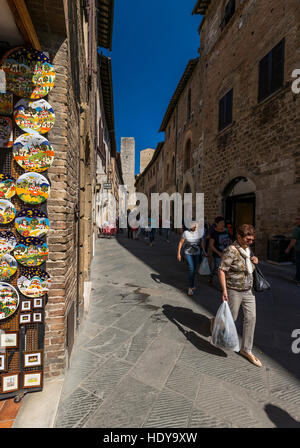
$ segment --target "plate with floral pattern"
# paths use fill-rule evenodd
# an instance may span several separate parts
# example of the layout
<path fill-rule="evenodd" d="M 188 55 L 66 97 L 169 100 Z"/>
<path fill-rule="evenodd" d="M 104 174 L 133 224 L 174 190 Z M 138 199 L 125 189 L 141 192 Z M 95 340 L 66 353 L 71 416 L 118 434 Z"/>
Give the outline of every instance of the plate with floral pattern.
<path fill-rule="evenodd" d="M 0 320 L 2 320 L 11 317 L 17 310 L 20 302 L 19 295 L 17 291 L 13 286 L 9 284 L 4 282 L 0 282 Z"/>
<path fill-rule="evenodd" d="M 52 147 L 48 140 L 42 136 L 38 134 L 34 133 L 25 133 L 16 139 L 13 146 L 13 154 L 16 161 L 23 169 L 27 171 L 42 172 L 49 169 L 53 162 L 54 158 L 54 152 Z"/>
<path fill-rule="evenodd" d="M 9 201 L 5 199 L 0 199 L 0 224 L 7 224 L 14 220 L 16 214 L 16 210 L 13 204 Z"/>
<path fill-rule="evenodd" d="M 39 238 L 33 237 L 25 237 L 27 238 L 21 237 L 23 238 L 19 238 L 18 243 L 14 250 L 14 256 L 18 262 L 24 266 L 28 266 L 31 267 L 35 266 L 39 266 L 44 263 L 47 259 L 49 252 L 48 245 L 44 241 Z"/>
<path fill-rule="evenodd" d="M 54 125 L 55 121 L 55 116 L 54 111 L 52 107 L 46 100 L 42 99 L 34 101 L 31 101 L 27 99 L 20 99 L 16 104 L 14 110 L 14 118 L 16 123 L 23 131 L 27 132 L 31 132 L 33 131 L 42 134 L 46 133 L 50 131 Z"/>
<path fill-rule="evenodd" d="M 46 214 L 40 210 L 36 209 L 25 209 L 18 212 L 15 221 L 15 225 L 18 233 L 24 237 L 29 237 L 27 236 L 36 237 L 42 237 L 46 235 L 49 229 L 49 220 Z"/>
<path fill-rule="evenodd" d="M 50 192 L 50 185 L 47 179 L 41 174 L 32 172 L 33 173 L 26 173 L 22 175 L 17 179 L 16 184 L 16 192 L 20 199 L 26 203 L 34 205 L 36 204 L 40 204 L 47 200 Z"/>
<path fill-rule="evenodd" d="M 36 298 L 44 296 L 49 290 L 51 285 L 51 281 L 50 276 L 47 272 L 39 268 L 26 268 L 22 274 L 17 281 L 18 288 L 22 294 L 28 297 L 32 298 Z"/>
<path fill-rule="evenodd" d="M 7 174 L 0 174 L 0 198 L 7 199 L 9 199 L 15 195 L 16 191 L 16 183 L 15 179 L 11 176 Z"/>
<path fill-rule="evenodd" d="M 17 243 L 17 240 L 14 234 L 10 231 L 0 231 L 0 254 L 9 253 L 14 249 Z"/>
<path fill-rule="evenodd" d="M 7 254 L 0 254 L 0 279 L 2 280 L 6 280 L 8 279 L 16 273 L 18 266 L 17 262 L 13 256 L 9 254 L 5 253 Z"/>

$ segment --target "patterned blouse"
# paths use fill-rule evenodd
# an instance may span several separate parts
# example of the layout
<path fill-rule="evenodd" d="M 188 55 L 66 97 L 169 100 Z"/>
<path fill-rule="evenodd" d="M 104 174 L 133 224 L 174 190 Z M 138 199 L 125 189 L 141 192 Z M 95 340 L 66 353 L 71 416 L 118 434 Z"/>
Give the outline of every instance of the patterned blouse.
<path fill-rule="evenodd" d="M 221 261 L 220 267 L 225 273 L 226 280 L 226 284 L 228 289 L 233 289 L 239 291 L 245 291 L 251 289 L 253 285 L 253 274 L 249 274 L 246 267 L 245 260 L 238 250 L 240 246 L 236 240 L 234 243 L 224 250 L 223 255 Z M 254 269 L 256 267 L 253 265 Z"/>

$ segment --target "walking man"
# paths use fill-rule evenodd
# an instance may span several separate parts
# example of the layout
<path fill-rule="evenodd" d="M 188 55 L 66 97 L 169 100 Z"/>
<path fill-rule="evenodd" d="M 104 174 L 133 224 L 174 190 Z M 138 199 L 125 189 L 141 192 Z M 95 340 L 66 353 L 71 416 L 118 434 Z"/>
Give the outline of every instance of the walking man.
<path fill-rule="evenodd" d="M 293 231 L 292 238 L 285 252 L 287 254 L 289 254 L 290 250 L 294 247 L 295 247 L 296 257 L 296 282 L 297 286 L 300 286 L 300 217 L 299 215 L 296 219 L 296 226 Z"/>
<path fill-rule="evenodd" d="M 223 216 L 218 216 L 215 220 L 215 226 L 210 232 L 210 248 L 213 258 L 213 262 L 214 264 L 212 272 L 210 276 L 209 283 L 212 284 L 214 275 L 217 274 L 223 252 L 230 244 L 231 242 L 230 236 L 228 231 L 225 227 L 225 222 Z"/>

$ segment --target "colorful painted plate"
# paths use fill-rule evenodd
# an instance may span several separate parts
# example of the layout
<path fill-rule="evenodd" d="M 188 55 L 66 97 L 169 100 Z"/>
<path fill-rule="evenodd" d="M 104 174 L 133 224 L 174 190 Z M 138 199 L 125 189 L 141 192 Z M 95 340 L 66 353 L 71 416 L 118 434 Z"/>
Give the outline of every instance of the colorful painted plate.
<path fill-rule="evenodd" d="M 51 284 L 51 280 L 49 274 L 41 269 L 37 268 L 27 268 L 18 279 L 17 284 L 19 289 L 22 294 L 28 297 L 35 298 L 41 297 L 45 295 L 49 291 Z"/>
<path fill-rule="evenodd" d="M 17 310 L 20 302 L 19 295 L 16 289 L 11 285 L 7 283 L 1 282 L 0 285 L 0 320 L 2 320 L 12 316 Z"/>
<path fill-rule="evenodd" d="M 25 266 L 33 267 L 34 266 L 38 266 L 44 263 L 47 259 L 49 252 L 48 245 L 39 238 L 31 237 L 25 238 L 20 238 L 14 250 L 14 255 L 17 261 L 21 264 Z"/>
<path fill-rule="evenodd" d="M 0 93 L 0 115 L 12 115 L 13 111 L 13 95 L 10 93 Z"/>
<path fill-rule="evenodd" d="M 27 236 L 36 237 L 42 237 L 46 235 L 49 229 L 49 220 L 46 214 L 41 211 L 37 209 L 26 209 L 18 212 L 15 221 L 15 225 L 18 232 L 24 237 L 29 237 Z"/>
<path fill-rule="evenodd" d="M 18 47 L 7 52 L 2 59 L 2 68 L 6 74 L 6 89 L 21 97 L 33 99 L 37 99 L 42 98 L 47 95 L 54 85 L 55 77 L 55 70 L 48 57 L 43 53 L 34 49 L 29 49 L 21 47 Z"/>
<path fill-rule="evenodd" d="M 36 204 L 40 204 L 47 200 L 50 192 L 50 185 L 47 179 L 42 175 L 38 173 L 25 173 L 18 178 L 16 182 L 16 192 L 20 199 L 26 203 L 34 205 Z"/>
<path fill-rule="evenodd" d="M 17 262 L 13 256 L 9 254 L 0 254 L 0 279 L 3 280 L 9 279 L 10 277 L 14 275 L 17 270 L 18 266 Z"/>
<path fill-rule="evenodd" d="M 13 145 L 13 134 L 12 121 L 10 117 L 8 117 L 0 116 L 0 147 L 5 148 L 12 147 Z"/>
<path fill-rule="evenodd" d="M 47 133 L 51 130 L 54 125 L 55 121 L 55 116 L 54 111 L 50 104 L 43 99 L 35 101 L 31 101 L 26 99 L 22 99 L 15 104 L 14 113 L 14 118 L 17 125 L 23 130 L 27 132 L 35 131 L 41 134 Z"/>
<path fill-rule="evenodd" d="M 15 247 L 17 243 L 17 240 L 14 234 L 10 231 L 0 231 L 0 254 L 8 253 L 12 251 Z"/>
<path fill-rule="evenodd" d="M 13 204 L 9 201 L 4 199 L 0 199 L 0 224 L 6 224 L 11 222 L 15 218 L 16 210 Z"/>
<path fill-rule="evenodd" d="M 16 191 L 15 180 L 12 176 L 5 174 L 0 174 L 0 198 L 7 199 L 9 199 L 15 195 Z"/>
<path fill-rule="evenodd" d="M 17 162 L 23 169 L 27 171 L 42 172 L 50 168 L 53 162 L 54 158 L 54 152 L 48 140 L 42 136 L 38 134 L 34 133 L 26 133 L 17 138 L 14 143 L 13 150 L 14 157 Z"/>

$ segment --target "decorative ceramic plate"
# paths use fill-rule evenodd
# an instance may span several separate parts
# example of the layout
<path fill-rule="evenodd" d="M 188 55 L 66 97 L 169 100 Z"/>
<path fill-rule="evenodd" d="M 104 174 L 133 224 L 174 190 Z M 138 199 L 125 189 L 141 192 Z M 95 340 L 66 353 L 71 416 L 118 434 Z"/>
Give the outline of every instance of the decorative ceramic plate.
<path fill-rule="evenodd" d="M 7 199 L 9 199 L 15 195 L 16 191 L 15 183 L 15 179 L 11 176 L 6 174 L 0 174 L 0 198 Z"/>
<path fill-rule="evenodd" d="M 27 268 L 18 279 L 17 284 L 19 289 L 22 294 L 28 297 L 35 298 L 41 297 L 46 294 L 49 290 L 51 285 L 51 280 L 49 274 L 41 269 L 37 268 Z"/>
<path fill-rule="evenodd" d="M 34 49 L 29 49 L 21 47 L 18 47 L 7 52 L 2 59 L 2 68 L 6 74 L 6 89 L 21 97 L 33 99 L 37 99 L 42 98 L 47 95 L 54 85 L 55 77 L 55 70 L 48 57 L 43 53 Z"/>
<path fill-rule="evenodd" d="M 26 209 L 18 212 L 15 221 L 15 225 L 18 232 L 24 237 L 29 237 L 27 236 L 36 237 L 42 237 L 46 235 L 49 229 L 49 220 L 46 214 L 41 211 L 37 209 Z"/>
<path fill-rule="evenodd" d="M 50 185 L 47 179 L 42 175 L 38 173 L 25 173 L 18 178 L 16 182 L 16 192 L 20 199 L 26 203 L 34 205 L 36 204 L 40 204 L 47 200 L 50 192 Z"/>
<path fill-rule="evenodd" d="M 17 262 L 13 256 L 9 254 L 0 254 L 0 279 L 3 280 L 9 279 L 10 277 L 14 275 L 17 270 L 18 266 Z"/>
<path fill-rule="evenodd" d="M 16 210 L 13 204 L 9 201 L 4 199 L 0 199 L 0 224 L 6 224 L 11 222 L 15 218 Z"/>
<path fill-rule="evenodd" d="M 24 170 L 29 171 L 42 172 L 48 169 L 52 165 L 54 158 L 54 152 L 48 140 L 42 136 L 38 134 L 34 133 L 26 133 L 17 138 L 14 143 L 13 150 L 14 157 L 17 162 Z"/>
<path fill-rule="evenodd" d="M 0 116 L 0 147 L 6 147 L 4 148 L 12 147 L 13 143 L 12 121 L 10 117 L 8 117 Z"/>
<path fill-rule="evenodd" d="M 13 111 L 13 95 L 10 93 L 0 93 L 0 115 L 12 115 Z"/>
<path fill-rule="evenodd" d="M 39 238 L 31 237 L 20 238 L 14 250 L 14 255 L 17 261 L 21 264 L 25 266 L 38 266 L 44 263 L 47 259 L 49 252 L 48 245 Z"/>
<path fill-rule="evenodd" d="M 20 302 L 19 295 L 16 289 L 11 285 L 7 283 L 1 282 L 0 285 L 0 320 L 2 320 L 12 316 L 17 310 Z"/>
<path fill-rule="evenodd" d="M 55 116 L 54 111 L 50 104 L 43 99 L 35 101 L 31 101 L 27 99 L 21 99 L 16 103 L 14 110 L 14 118 L 17 125 L 23 130 L 27 132 L 35 131 L 41 134 L 47 133 L 51 130 L 54 125 L 55 121 Z"/>
<path fill-rule="evenodd" d="M 8 253 L 12 251 L 15 247 L 17 243 L 17 240 L 14 234 L 10 231 L 0 231 L 0 254 Z"/>

